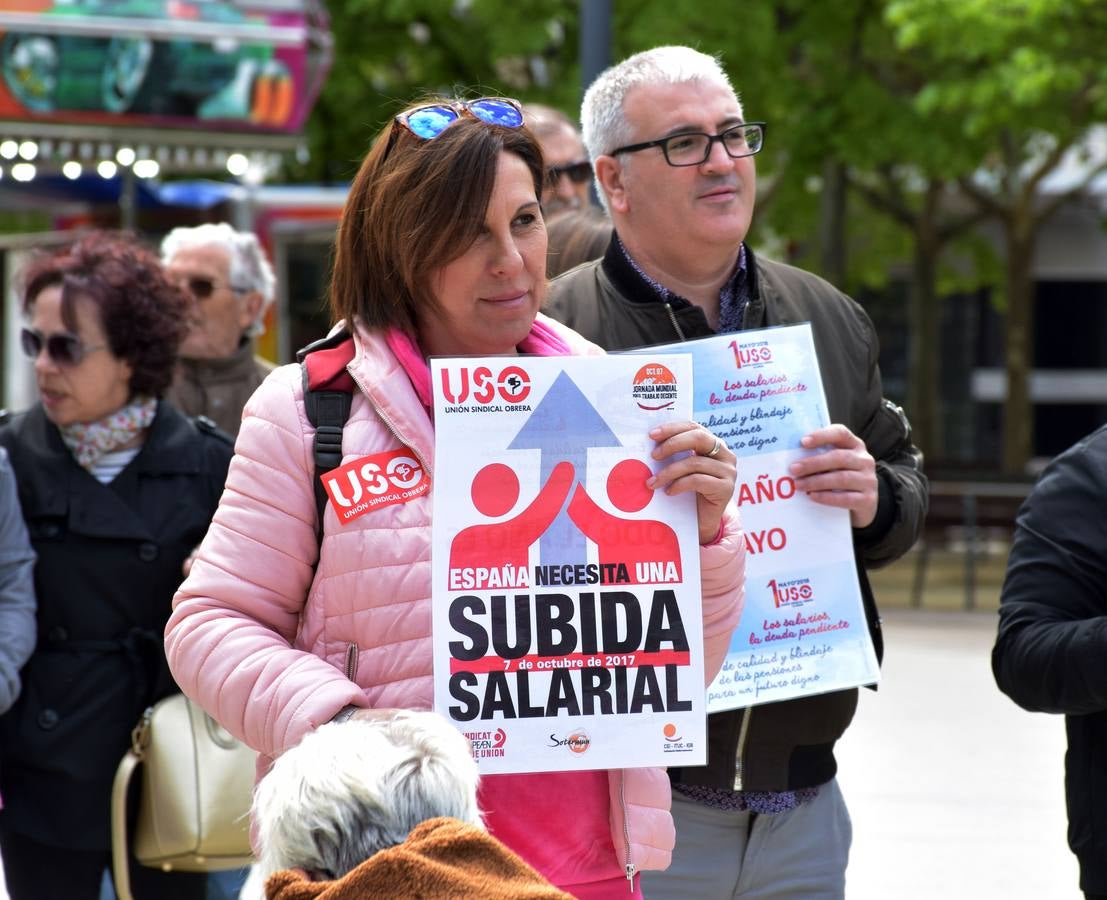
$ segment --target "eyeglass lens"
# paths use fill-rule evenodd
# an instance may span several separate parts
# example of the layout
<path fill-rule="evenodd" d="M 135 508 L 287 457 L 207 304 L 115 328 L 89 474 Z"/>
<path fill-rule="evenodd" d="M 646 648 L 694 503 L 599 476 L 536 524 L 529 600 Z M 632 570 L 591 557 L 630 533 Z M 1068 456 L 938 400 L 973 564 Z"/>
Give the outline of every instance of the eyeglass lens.
<path fill-rule="evenodd" d="M 449 124 L 458 119 L 458 113 L 449 107 L 441 106 L 428 106 L 415 110 L 408 114 L 405 120 L 412 132 L 424 140 L 429 140 L 441 134 Z"/>
<path fill-rule="evenodd" d="M 482 98 L 463 105 L 474 115 L 486 123 L 515 128 L 521 126 L 523 122 L 522 114 L 514 105 L 505 101 L 492 98 Z"/>
<path fill-rule="evenodd" d="M 211 296 L 215 288 L 215 282 L 211 279 L 200 277 L 189 277 L 186 282 L 188 290 L 195 298 L 202 300 L 206 299 Z"/>
<path fill-rule="evenodd" d="M 61 365 L 78 365 L 84 358 L 86 349 L 78 336 L 68 333 L 57 333 L 45 336 L 36 330 L 24 327 L 20 333 L 21 347 L 25 355 L 32 360 L 37 359 L 44 345 L 48 356 L 55 363 Z"/>
<path fill-rule="evenodd" d="M 694 133 L 678 135 L 668 139 L 664 146 L 664 151 L 669 162 L 675 165 L 695 165 L 704 162 L 710 154 L 710 147 L 717 140 L 721 142 L 729 156 L 737 158 L 754 154 L 760 149 L 763 137 L 762 128 L 757 125 L 740 125 L 713 136 L 701 133 Z"/>
<path fill-rule="evenodd" d="M 523 118 L 519 109 L 509 101 L 493 98 L 481 98 L 476 100 L 459 102 L 456 108 L 442 104 L 426 106 L 413 110 L 401 119 L 415 135 L 425 140 L 429 140 L 438 136 L 460 116 L 458 109 L 467 110 L 476 118 L 488 124 L 517 128 L 523 124 Z"/>

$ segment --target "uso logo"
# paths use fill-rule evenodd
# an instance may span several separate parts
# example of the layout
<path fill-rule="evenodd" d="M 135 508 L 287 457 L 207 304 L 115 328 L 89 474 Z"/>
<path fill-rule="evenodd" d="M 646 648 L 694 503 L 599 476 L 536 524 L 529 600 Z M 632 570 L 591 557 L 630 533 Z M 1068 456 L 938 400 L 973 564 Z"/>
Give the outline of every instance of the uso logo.
<path fill-rule="evenodd" d="M 773 361 L 772 349 L 767 341 L 760 341 L 740 344 L 736 341 L 732 341 L 728 346 L 732 349 L 735 359 L 736 367 L 740 369 L 744 367 L 757 367 Z"/>
<path fill-rule="evenodd" d="M 812 601 L 815 597 L 814 590 L 809 578 L 796 578 L 788 581 L 779 582 L 775 579 L 770 580 L 767 585 L 771 590 L 775 607 L 804 604 Z"/>
<path fill-rule="evenodd" d="M 447 368 L 441 369 L 441 384 L 443 395 L 448 403 L 455 405 L 464 404 L 468 401 L 480 405 L 489 405 L 498 398 L 506 404 L 519 404 L 526 400 L 531 391 L 531 380 L 527 371 L 517 365 L 508 365 L 496 374 L 486 366 L 479 366 L 475 368 L 461 367 L 454 372 Z"/>
<path fill-rule="evenodd" d="M 411 501 L 430 490 L 430 480 L 422 466 L 411 451 L 406 448 L 398 449 L 356 459 L 322 476 L 322 480 L 332 505 L 341 523 L 346 524 L 374 509 Z"/>

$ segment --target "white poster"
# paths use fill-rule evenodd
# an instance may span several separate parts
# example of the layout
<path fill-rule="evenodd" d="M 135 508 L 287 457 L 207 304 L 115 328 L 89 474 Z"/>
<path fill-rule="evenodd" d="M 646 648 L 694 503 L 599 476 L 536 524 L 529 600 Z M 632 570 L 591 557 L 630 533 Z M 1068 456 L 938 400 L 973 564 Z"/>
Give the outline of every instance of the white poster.
<path fill-rule="evenodd" d="M 654 493 L 645 482 L 666 463 L 653 460 L 649 430 L 657 424 L 692 418 L 692 364 L 689 356 L 656 353 L 645 359 L 625 356 L 432 359 L 436 436 L 432 571 L 435 709 L 452 720 L 470 740 L 483 774 L 702 764 L 706 757 L 704 684 L 698 534 L 694 495 Z"/>
<path fill-rule="evenodd" d="M 695 419 L 723 439 L 739 458 L 735 500 L 740 510 L 747 543 L 746 595 L 742 618 L 732 637 L 726 663 L 708 690 L 708 710 L 716 712 L 878 682 L 879 668 L 868 629 L 856 571 L 848 510 L 819 505 L 797 490 L 787 468 L 795 459 L 822 451 L 801 449 L 801 437 L 830 423 L 810 326 L 806 324 L 745 331 L 635 352 L 635 354 L 679 350 L 694 354 Z"/>

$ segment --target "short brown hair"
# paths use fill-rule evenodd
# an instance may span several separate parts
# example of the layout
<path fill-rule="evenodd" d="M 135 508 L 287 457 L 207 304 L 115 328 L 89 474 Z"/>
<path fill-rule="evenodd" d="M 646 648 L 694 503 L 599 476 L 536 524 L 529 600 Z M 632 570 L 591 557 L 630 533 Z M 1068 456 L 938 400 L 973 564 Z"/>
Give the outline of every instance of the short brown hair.
<path fill-rule="evenodd" d="M 420 311 L 439 309 L 430 283 L 433 272 L 463 254 L 483 230 L 501 151 L 517 155 L 527 164 L 534 182 L 536 197 L 541 197 L 544 165 L 539 145 L 528 129 L 495 126 L 464 115 L 434 139 L 422 140 L 394 121 L 379 134 L 351 185 L 338 230 L 330 294 L 332 321 L 358 322 L 371 329 L 398 328 L 415 337 Z"/>
<path fill-rule="evenodd" d="M 179 346 L 187 331 L 188 298 L 168 280 L 158 257 L 129 234 L 96 231 L 88 233 L 69 246 L 40 253 L 21 271 L 23 313 L 29 313 L 39 295 L 47 288 L 61 286 L 62 319 L 68 329 L 76 330 L 75 302 L 85 298 L 95 306 L 112 355 L 129 363 L 132 369 L 129 387 L 130 395 L 161 397 L 171 383 Z"/>

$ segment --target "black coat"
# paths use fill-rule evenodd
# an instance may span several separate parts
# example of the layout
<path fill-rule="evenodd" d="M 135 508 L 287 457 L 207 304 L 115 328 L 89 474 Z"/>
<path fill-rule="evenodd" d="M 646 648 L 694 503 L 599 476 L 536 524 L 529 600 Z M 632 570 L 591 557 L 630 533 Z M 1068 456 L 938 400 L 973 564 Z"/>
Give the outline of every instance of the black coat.
<path fill-rule="evenodd" d="M 1019 513 L 1001 598 L 999 630 L 991 662 L 1000 689 L 1027 710 L 1066 714 L 1066 787 L 1070 846 L 1080 861 L 1081 887 L 1087 894 L 1107 894 L 1107 514 L 1107 429 L 1103 427 L 1062 454 L 1048 466 Z"/>
<path fill-rule="evenodd" d="M 130 741 L 130 733 L 146 706 L 176 690 L 164 659 L 163 633 L 186 556 L 203 538 L 220 497 L 233 447 L 223 433 L 193 423 L 167 403 L 161 403 L 139 454 L 109 485 L 102 484 L 78 465 L 39 405 L 0 424 L 0 444 L 8 449 L 16 476 L 23 513 L 38 560 L 35 571 L 38 631 L 36 649 L 23 671 L 24 689 L 18 703 L 0 721 L 0 791 L 4 806 L 0 819 L 3 826 L 44 844 L 76 850 L 107 850 L 110 846 L 110 793 L 113 774 Z"/>

